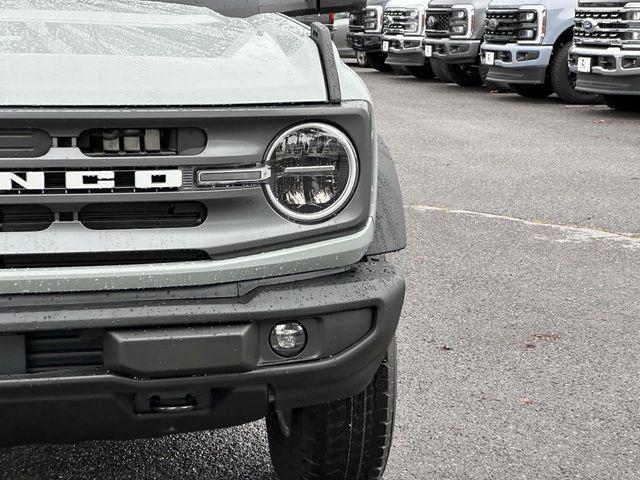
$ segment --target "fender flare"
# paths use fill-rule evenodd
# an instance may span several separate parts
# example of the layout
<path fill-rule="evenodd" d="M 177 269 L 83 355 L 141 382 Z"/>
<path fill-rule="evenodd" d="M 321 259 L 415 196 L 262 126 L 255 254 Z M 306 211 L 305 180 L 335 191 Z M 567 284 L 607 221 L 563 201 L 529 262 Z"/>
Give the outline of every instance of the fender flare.
<path fill-rule="evenodd" d="M 366 255 L 369 256 L 380 255 L 404 249 L 406 245 L 406 224 L 401 190 L 397 173 L 394 162 L 388 147 L 382 138 L 378 136 L 378 170 L 377 193 L 374 236 Z"/>

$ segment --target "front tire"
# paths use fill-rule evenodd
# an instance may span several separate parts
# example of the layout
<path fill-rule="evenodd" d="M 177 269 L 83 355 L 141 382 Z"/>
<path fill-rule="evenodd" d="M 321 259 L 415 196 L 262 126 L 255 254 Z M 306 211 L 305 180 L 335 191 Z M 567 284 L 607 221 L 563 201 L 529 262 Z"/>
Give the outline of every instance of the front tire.
<path fill-rule="evenodd" d="M 543 85 L 519 84 L 508 84 L 509 89 L 515 93 L 521 96 L 526 98 L 530 98 L 541 99 L 546 98 L 553 93 L 552 89 L 548 86 L 544 84 Z"/>
<path fill-rule="evenodd" d="M 283 434 L 276 414 L 267 416 L 267 431 L 272 462 L 279 480 L 380 480 L 383 475 L 391 446 L 395 413 L 397 358 L 395 339 L 389 347 L 386 356 L 373 379 L 363 392 L 352 397 L 327 403 L 294 409 L 291 413 L 289 438 Z"/>
<path fill-rule="evenodd" d="M 366 57 L 366 53 L 361 51 L 357 51 L 356 54 L 356 61 L 358 66 L 362 68 L 366 68 L 369 67 L 369 64 Z"/>
<path fill-rule="evenodd" d="M 605 104 L 609 107 L 616 110 L 621 111 L 640 112 L 640 97 L 636 96 L 626 95 L 602 95 Z"/>
<path fill-rule="evenodd" d="M 560 48 L 555 54 L 551 61 L 549 73 L 551 86 L 560 99 L 564 102 L 570 104 L 595 104 L 601 102 L 601 98 L 596 94 L 580 92 L 575 89 L 576 83 L 577 75 L 569 70 L 568 61 L 569 50 L 572 44 L 568 43 Z"/>
<path fill-rule="evenodd" d="M 375 53 L 366 53 L 365 57 L 369 65 L 379 72 L 387 72 L 391 71 L 391 67 L 385 63 L 386 59 L 386 54 L 381 52 Z"/>
<path fill-rule="evenodd" d="M 430 63 L 434 74 L 439 80 L 445 83 L 449 83 L 452 82 L 452 78 L 450 76 L 448 71 L 447 66 L 443 61 L 436 59 L 431 59 Z"/>
<path fill-rule="evenodd" d="M 427 63 L 423 66 L 413 66 L 407 67 L 410 73 L 417 78 L 422 79 L 431 79 L 435 76 L 430 64 Z"/>
<path fill-rule="evenodd" d="M 484 82 L 477 67 L 463 64 L 446 64 L 450 78 L 458 85 L 464 87 L 477 87 L 482 86 Z"/>

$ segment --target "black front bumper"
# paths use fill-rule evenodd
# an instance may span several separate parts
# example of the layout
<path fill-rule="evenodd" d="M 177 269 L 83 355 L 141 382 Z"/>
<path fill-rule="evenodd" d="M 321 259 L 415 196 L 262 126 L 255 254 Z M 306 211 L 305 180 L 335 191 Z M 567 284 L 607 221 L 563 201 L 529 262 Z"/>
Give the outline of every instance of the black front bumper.
<path fill-rule="evenodd" d="M 620 75 L 620 76 L 578 73 L 577 78 L 576 89 L 580 91 L 600 94 L 619 95 L 640 95 L 640 75 Z"/>
<path fill-rule="evenodd" d="M 346 35 L 347 45 L 356 51 L 360 51 L 368 53 L 382 52 L 382 34 L 356 33 L 351 32 Z"/>
<path fill-rule="evenodd" d="M 490 66 L 487 76 L 487 81 L 499 83 L 516 84 L 544 84 L 546 79 L 546 68 L 509 68 Z"/>
<path fill-rule="evenodd" d="M 20 296 L 0 299 L 0 332 L 8 341 L 23 338 L 28 345 L 49 345 L 48 333 L 74 332 L 102 339 L 102 364 L 91 368 L 81 367 L 29 371 L 34 355 L 27 346 L 26 372 L 0 376 L 0 407 L 4 413 L 0 441 L 2 445 L 69 442 L 92 439 L 144 437 L 231 426 L 259 419 L 273 409 L 287 409 L 334 400 L 358 393 L 371 380 L 395 333 L 404 297 L 404 279 L 389 263 L 371 261 L 354 266 L 351 270 L 309 278 L 284 279 L 211 287 L 155 291 Z M 268 331 L 281 320 L 296 320 L 304 325 L 310 340 L 300 357 L 290 361 L 276 357 L 268 346 Z M 21 368 L 14 349 L 4 349 L 6 364 Z"/>

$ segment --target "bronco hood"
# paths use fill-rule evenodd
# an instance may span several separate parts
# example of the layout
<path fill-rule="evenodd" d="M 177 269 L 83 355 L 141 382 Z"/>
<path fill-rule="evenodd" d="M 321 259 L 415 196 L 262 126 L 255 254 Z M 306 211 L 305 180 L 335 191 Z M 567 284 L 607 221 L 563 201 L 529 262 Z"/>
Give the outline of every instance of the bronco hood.
<path fill-rule="evenodd" d="M 0 4 L 0 106 L 143 106 L 246 105 L 315 102 L 323 102 L 328 99 L 317 45 L 310 39 L 308 28 L 280 14 L 265 14 L 243 19 L 225 17 L 206 8 L 141 0 L 2 0 Z"/>

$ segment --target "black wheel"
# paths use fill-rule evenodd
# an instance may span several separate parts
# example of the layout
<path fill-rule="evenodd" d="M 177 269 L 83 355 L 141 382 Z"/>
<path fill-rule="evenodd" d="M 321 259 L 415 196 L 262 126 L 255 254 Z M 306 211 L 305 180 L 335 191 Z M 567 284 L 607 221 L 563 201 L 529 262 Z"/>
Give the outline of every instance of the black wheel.
<path fill-rule="evenodd" d="M 447 83 L 452 82 L 452 78 L 450 76 L 448 71 L 447 66 L 443 61 L 436 59 L 431 59 L 430 63 L 434 74 L 440 81 Z"/>
<path fill-rule="evenodd" d="M 553 93 L 551 88 L 544 84 L 539 85 L 523 84 L 508 84 L 509 89 L 515 93 L 523 97 L 529 98 L 533 98 L 542 99 L 547 97 Z"/>
<path fill-rule="evenodd" d="M 640 97 L 636 96 L 624 95 L 603 95 L 602 97 L 606 105 L 611 108 L 617 110 L 621 111 L 625 111 L 640 112 Z"/>
<path fill-rule="evenodd" d="M 430 79 L 434 78 L 434 73 L 429 63 L 425 63 L 425 66 L 413 66 L 407 67 L 410 73 L 417 78 L 422 79 Z"/>
<path fill-rule="evenodd" d="M 552 58 L 549 70 L 550 82 L 553 89 L 562 101 L 569 104 L 593 104 L 601 102 L 601 98 L 596 94 L 580 92 L 575 89 L 576 84 L 577 74 L 570 71 L 568 64 L 568 57 L 571 44 L 567 43 L 560 48 Z"/>
<path fill-rule="evenodd" d="M 291 410 L 289 437 L 282 433 L 277 416 L 273 414 L 267 417 L 267 431 L 272 462 L 279 480 L 380 480 L 383 475 L 392 442 L 396 394 L 396 347 L 395 339 L 389 347 L 387 355 L 378 370 L 374 378 L 364 391 L 352 397 L 328 403 Z"/>
<path fill-rule="evenodd" d="M 480 75 L 478 68 L 475 66 L 460 64 L 447 64 L 446 66 L 451 79 L 457 84 L 464 87 L 473 87 L 482 86 L 484 82 Z"/>
<path fill-rule="evenodd" d="M 378 71 L 383 72 L 387 72 L 391 71 L 391 67 L 385 63 L 386 58 L 386 54 L 381 52 L 375 53 L 366 53 L 365 56 L 367 63 L 372 67 Z"/>
<path fill-rule="evenodd" d="M 407 67 L 398 65 L 392 65 L 391 67 L 394 74 L 399 75 L 411 75 L 411 73 L 408 69 Z"/>
<path fill-rule="evenodd" d="M 356 61 L 358 66 L 364 68 L 369 67 L 369 64 L 367 60 L 365 52 L 360 51 L 356 51 Z"/>

